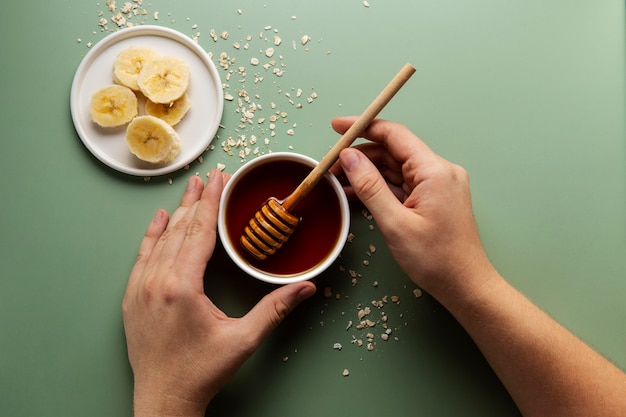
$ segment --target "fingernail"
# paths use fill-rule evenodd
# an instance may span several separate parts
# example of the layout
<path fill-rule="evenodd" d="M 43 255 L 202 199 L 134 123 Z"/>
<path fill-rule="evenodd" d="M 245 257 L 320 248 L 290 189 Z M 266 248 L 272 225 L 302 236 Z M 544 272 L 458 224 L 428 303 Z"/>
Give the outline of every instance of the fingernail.
<path fill-rule="evenodd" d="M 300 289 L 300 290 L 297 295 L 298 299 L 302 301 L 312 296 L 316 292 L 316 288 L 317 287 L 308 285 Z"/>
<path fill-rule="evenodd" d="M 188 178 L 187 187 L 186 186 L 186 191 L 191 191 L 195 186 L 195 180 L 194 176 L 192 176 Z"/>
<path fill-rule="evenodd" d="M 340 155 L 340 161 L 342 166 L 345 171 L 352 171 L 360 162 L 360 158 L 357 151 L 351 148 L 347 148 L 342 151 Z"/>
<path fill-rule="evenodd" d="M 209 182 L 213 182 L 217 180 L 221 177 L 221 173 L 219 170 L 215 169 L 209 172 L 208 179 Z"/>
<path fill-rule="evenodd" d="M 160 209 L 158 209 L 155 213 L 153 217 L 153 222 L 157 223 L 158 221 L 159 223 L 163 216 L 163 211 Z"/>

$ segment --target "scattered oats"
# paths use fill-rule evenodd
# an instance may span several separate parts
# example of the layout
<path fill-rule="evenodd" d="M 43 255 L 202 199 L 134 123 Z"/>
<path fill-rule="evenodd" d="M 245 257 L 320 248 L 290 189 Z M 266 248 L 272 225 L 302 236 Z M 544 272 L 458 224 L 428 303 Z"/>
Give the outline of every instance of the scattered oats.
<path fill-rule="evenodd" d="M 365 308 L 358 311 L 357 316 L 359 320 L 363 319 L 363 318 L 371 313 L 371 308 L 369 307 L 365 307 Z"/>
<path fill-rule="evenodd" d="M 197 24 L 193 24 L 191 28 L 195 30 L 196 28 L 197 30 L 198 26 Z"/>
<path fill-rule="evenodd" d="M 224 99 L 230 101 L 234 100 L 234 96 L 232 96 L 232 95 L 228 93 L 224 95 Z"/>
<path fill-rule="evenodd" d="M 302 45 L 306 45 L 311 39 L 310 36 L 306 35 L 305 35 L 301 37 L 301 43 Z"/>
<path fill-rule="evenodd" d="M 265 50 L 265 55 L 269 58 L 273 56 L 275 52 L 274 48 L 273 48 L 270 47 Z"/>
<path fill-rule="evenodd" d="M 250 60 L 251 65 L 257 66 L 259 64 L 259 60 L 256 58 L 255 57 L 251 58 L 251 62 Z"/>
<path fill-rule="evenodd" d="M 237 13 L 240 15 L 244 14 L 243 13 L 242 9 L 237 9 Z"/>
<path fill-rule="evenodd" d="M 348 330 L 352 327 L 353 323 L 352 320 L 350 320 L 347 325 L 346 330 Z"/>
<path fill-rule="evenodd" d="M 91 48 L 93 46 L 92 42 L 89 42 L 85 45 L 89 48 Z"/>
<path fill-rule="evenodd" d="M 372 244 L 370 244 L 369 247 L 369 252 L 372 254 L 376 252 L 376 247 Z"/>
<path fill-rule="evenodd" d="M 363 264 L 364 266 L 368 266 L 369 265 L 369 261 L 367 260 L 363 260 Z"/>
<path fill-rule="evenodd" d="M 198 158 L 198 162 L 201 163 L 203 163 L 203 157 L 201 154 Z"/>
<path fill-rule="evenodd" d="M 332 289 L 329 287 L 325 287 L 324 290 L 324 297 L 328 297 L 327 298 L 332 296 Z"/>
<path fill-rule="evenodd" d="M 363 1 L 363 5 L 367 8 L 371 7 L 369 6 L 371 5 L 367 2 L 369 1 Z"/>
<path fill-rule="evenodd" d="M 399 303 L 399 297 L 397 296 L 391 296 L 391 301 L 394 303 Z"/>
<path fill-rule="evenodd" d="M 349 376 L 350 373 L 348 369 L 347 368 L 343 370 L 342 373 L 342 374 L 344 377 Z"/>
<path fill-rule="evenodd" d="M 295 135 L 294 134 L 294 129 L 288 129 L 286 133 L 291 136 Z"/>
<path fill-rule="evenodd" d="M 106 26 L 108 22 L 107 21 L 105 18 L 100 18 L 98 24 L 99 26 L 104 27 Z"/>
<path fill-rule="evenodd" d="M 413 290 L 413 293 L 416 298 L 420 298 L 423 294 L 422 290 L 418 288 L 417 288 Z"/>
<path fill-rule="evenodd" d="M 173 184 L 173 179 L 172 178 L 168 178 L 168 180 L 167 180 L 170 186 L 171 185 Z"/>
<path fill-rule="evenodd" d="M 389 335 L 385 333 L 384 332 L 381 336 L 381 338 L 383 341 L 387 341 L 389 339 Z"/>
<path fill-rule="evenodd" d="M 367 350 L 369 351 L 373 351 L 374 349 L 374 347 L 373 342 L 372 344 L 371 342 L 367 344 Z"/>
<path fill-rule="evenodd" d="M 283 362 L 287 362 L 289 358 L 286 356 L 285 355 L 282 359 Z"/>
<path fill-rule="evenodd" d="M 210 31 L 210 35 L 213 40 L 216 41 L 217 41 L 217 37 L 216 33 L 214 29 L 211 29 Z M 158 18 L 158 14 L 157 12 L 157 16 Z"/>
<path fill-rule="evenodd" d="M 379 284 L 378 281 L 374 281 L 373 284 L 374 287 L 378 287 Z"/>
<path fill-rule="evenodd" d="M 364 321 L 366 322 L 364 323 L 366 327 L 372 327 L 376 326 L 376 322 L 375 322 L 371 320 L 368 319 Z"/>
<path fill-rule="evenodd" d="M 76 43 L 81 43 L 82 41 L 81 37 L 80 39 L 79 37 L 76 41 L 78 42 Z"/>
<path fill-rule="evenodd" d="M 275 46 L 279 46 L 282 42 L 282 39 L 277 35 L 275 35 L 274 38 L 274 44 Z"/>
<path fill-rule="evenodd" d="M 337 350 L 341 350 L 342 349 L 342 345 L 339 343 L 334 343 L 333 348 L 333 349 Z"/>
<path fill-rule="evenodd" d="M 144 179 L 144 182 L 149 182 L 151 180 L 151 176 L 150 178 L 149 176 L 147 177 L 142 178 Z"/>
<path fill-rule="evenodd" d="M 227 40 L 229 37 L 229 33 L 226 31 L 224 31 L 220 33 L 220 38 L 225 39 L 223 40 Z"/>
<path fill-rule="evenodd" d="M 118 27 L 123 27 L 125 24 L 126 26 L 126 18 L 120 13 L 122 12 L 117 12 L 111 19 L 112 21 L 118 25 Z"/>
<path fill-rule="evenodd" d="M 350 232 L 347 237 L 347 241 L 348 243 L 352 243 L 355 237 L 355 235 L 354 234 Z"/>

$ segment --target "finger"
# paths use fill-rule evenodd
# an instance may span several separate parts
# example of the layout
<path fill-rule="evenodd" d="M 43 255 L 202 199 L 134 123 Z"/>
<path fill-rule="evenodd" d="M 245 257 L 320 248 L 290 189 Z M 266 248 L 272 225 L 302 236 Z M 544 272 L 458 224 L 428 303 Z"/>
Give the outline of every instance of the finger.
<path fill-rule="evenodd" d="M 365 130 L 362 134 L 362 137 L 382 145 L 388 150 L 391 156 L 402 163 L 409 160 L 412 160 L 419 164 L 429 162 L 437 157 L 431 149 L 405 126 L 401 124 L 381 119 L 375 119 Z M 357 117 L 352 116 L 348 117 L 340 117 L 333 119 L 332 126 L 338 133 L 343 134 L 356 121 Z"/>
<path fill-rule="evenodd" d="M 353 191 L 367 208 L 381 226 L 385 223 L 387 219 L 396 219 L 403 207 L 392 190 L 388 186 L 384 179 L 377 169 L 367 157 L 358 150 L 353 148 L 349 148 L 343 150 L 340 154 L 340 162 L 346 175 L 352 186 Z"/>
<path fill-rule="evenodd" d="M 193 214 L 188 223 L 178 258 L 178 264 L 180 268 L 185 268 L 186 272 L 185 276 L 202 276 L 197 272 L 203 272 L 214 251 L 216 241 L 217 229 L 217 221 L 220 197 L 224 186 L 224 177 L 218 169 L 211 171 L 205 187 L 198 202 L 193 206 Z"/>
<path fill-rule="evenodd" d="M 396 185 L 400 185 L 403 181 L 402 170 L 402 166 L 401 162 L 397 160 L 389 153 L 385 147 L 379 144 L 371 142 L 367 142 L 355 146 L 355 148 L 360 150 L 378 169 L 386 180 Z"/>
<path fill-rule="evenodd" d="M 174 226 L 187 212 L 190 207 L 197 201 L 198 201 L 203 190 L 203 183 L 201 178 L 196 175 L 194 175 L 188 178 L 188 179 L 186 188 L 181 199 L 180 205 L 172 215 L 170 222 L 170 227 Z"/>
<path fill-rule="evenodd" d="M 151 260 L 154 249 L 167 226 L 168 222 L 168 215 L 165 210 L 159 209 L 155 213 L 140 244 L 136 260 L 129 277 L 128 286 L 132 285 L 142 275 L 147 263 Z"/>
<path fill-rule="evenodd" d="M 381 145 L 373 142 L 367 142 L 354 146 L 354 148 L 359 149 L 375 165 L 386 180 L 388 182 L 394 185 L 399 186 L 403 183 L 402 164 L 391 156 L 389 152 Z M 347 179 L 344 174 L 339 161 L 331 167 L 331 171 L 343 185 L 347 184 Z"/>
<path fill-rule="evenodd" d="M 292 311 L 302 302 L 314 294 L 316 290 L 315 284 L 309 281 L 302 282 L 285 285 L 278 288 L 268 294 L 241 319 L 241 324 L 252 334 L 256 335 L 258 344 L 264 338 L 286 318 L 288 314 Z"/>

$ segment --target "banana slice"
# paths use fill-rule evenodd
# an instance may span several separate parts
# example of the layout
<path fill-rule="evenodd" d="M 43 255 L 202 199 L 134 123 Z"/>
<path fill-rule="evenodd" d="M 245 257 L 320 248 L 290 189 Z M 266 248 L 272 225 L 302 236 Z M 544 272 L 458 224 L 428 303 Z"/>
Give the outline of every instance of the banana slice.
<path fill-rule="evenodd" d="M 135 91 L 140 90 L 137 81 L 140 72 L 146 63 L 160 56 L 160 54 L 152 49 L 147 47 L 135 46 L 131 46 L 118 53 L 114 62 L 113 78 L 114 82 L 127 87 Z"/>
<path fill-rule="evenodd" d="M 148 115 L 151 115 L 163 120 L 172 126 L 175 126 L 185 115 L 191 107 L 191 101 L 186 93 L 181 98 L 169 104 L 155 103 L 149 100 L 146 101 L 145 110 Z"/>
<path fill-rule="evenodd" d="M 149 100 L 155 103 L 170 103 L 180 98 L 186 92 L 189 85 L 190 75 L 189 68 L 184 60 L 176 57 L 160 57 L 145 63 L 139 74 L 137 82 L 140 90 Z"/>
<path fill-rule="evenodd" d="M 126 133 L 126 141 L 131 153 L 144 161 L 157 164 L 170 162 L 175 159 L 179 152 L 181 147 L 180 139 L 178 135 L 172 127 L 164 121 L 154 116 L 147 115 L 137 117 L 129 124 Z"/>
<path fill-rule="evenodd" d="M 112 85 L 97 91 L 92 95 L 90 103 L 90 113 L 93 121 L 103 127 L 115 127 L 123 125 L 131 121 L 138 113 L 138 104 L 136 96 L 134 92 L 126 87 L 118 85 Z"/>

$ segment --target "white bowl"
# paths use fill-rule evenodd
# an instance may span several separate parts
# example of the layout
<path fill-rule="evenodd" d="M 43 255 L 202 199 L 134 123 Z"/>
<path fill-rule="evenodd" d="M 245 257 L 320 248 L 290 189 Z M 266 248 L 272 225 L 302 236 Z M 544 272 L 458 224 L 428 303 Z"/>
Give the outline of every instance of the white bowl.
<path fill-rule="evenodd" d="M 344 246 L 349 232 L 350 220 L 350 213 L 348 201 L 341 185 L 335 176 L 327 172 L 323 180 L 327 182 L 337 197 L 340 214 L 340 229 L 336 240 L 332 248 L 327 251 L 327 255 L 316 265 L 306 270 L 287 274 L 278 274 L 265 271 L 254 265 L 242 255 L 239 240 L 232 241 L 228 234 L 226 222 L 226 212 L 230 198 L 233 192 L 239 185 L 241 180 L 248 173 L 263 164 L 272 163 L 272 161 L 292 161 L 297 162 L 313 169 L 319 163 L 308 156 L 289 152 L 275 152 L 258 157 L 248 162 L 233 174 L 223 190 L 219 208 L 218 225 L 218 232 L 222 243 L 228 255 L 239 268 L 253 277 L 266 282 L 276 284 L 285 284 L 308 280 L 318 275 L 328 268 L 336 260 Z M 251 207 L 252 214 L 261 207 Z M 273 196 L 268 194 L 267 199 Z M 321 200 L 319 204 L 325 204 Z M 278 253 L 270 256 L 278 256 Z M 284 247 L 278 250 L 284 250 Z M 298 227 L 302 227 L 301 223 Z"/>

